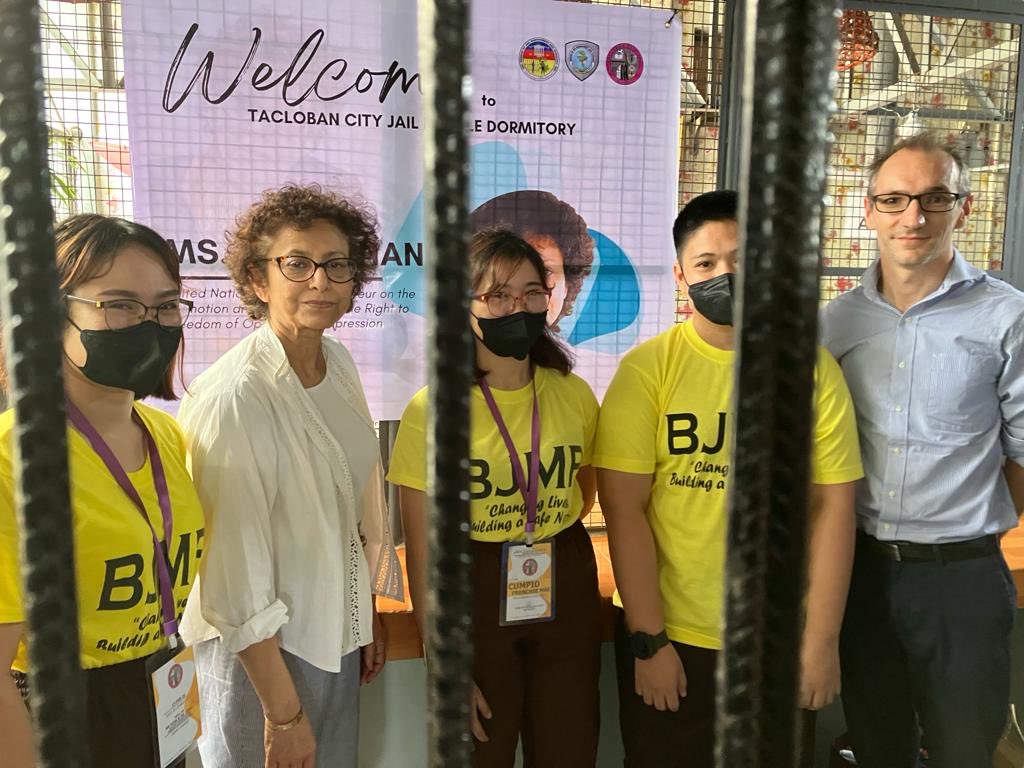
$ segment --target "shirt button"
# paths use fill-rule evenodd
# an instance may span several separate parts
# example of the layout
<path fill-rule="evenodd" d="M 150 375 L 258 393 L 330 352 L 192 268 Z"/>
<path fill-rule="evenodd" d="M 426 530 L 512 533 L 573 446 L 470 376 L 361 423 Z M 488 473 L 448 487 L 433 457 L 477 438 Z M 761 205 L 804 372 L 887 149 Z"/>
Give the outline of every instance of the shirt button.
<path fill-rule="evenodd" d="M 888 496 L 891 498 L 895 497 L 896 493 L 893 489 L 888 492 Z"/>
<path fill-rule="evenodd" d="M 895 407 L 895 411 L 898 412 L 902 412 L 902 406 L 898 405 L 896 406 Z"/>
<path fill-rule="evenodd" d="M 906 365 L 905 361 L 901 361 L 897 364 L 900 369 L 904 369 L 906 366 Z"/>

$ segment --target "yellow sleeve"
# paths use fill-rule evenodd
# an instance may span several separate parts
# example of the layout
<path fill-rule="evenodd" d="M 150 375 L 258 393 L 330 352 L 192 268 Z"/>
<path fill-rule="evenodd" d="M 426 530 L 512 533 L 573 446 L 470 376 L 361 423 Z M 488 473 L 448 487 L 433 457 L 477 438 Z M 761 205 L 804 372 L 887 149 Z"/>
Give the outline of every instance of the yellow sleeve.
<path fill-rule="evenodd" d="M 816 373 L 815 406 L 816 419 L 812 455 L 812 481 L 821 485 L 845 483 L 864 477 L 860 454 L 855 411 L 845 380 L 839 366 L 831 354 L 822 347 L 819 351 Z"/>
<path fill-rule="evenodd" d="M 403 413 L 393 449 L 386 479 L 392 484 L 422 491 L 426 491 L 426 417 L 427 393 L 425 387 L 414 395 Z"/>
<path fill-rule="evenodd" d="M 19 570 L 19 535 L 15 511 L 14 488 L 10 451 L 10 440 L 4 440 L 0 450 L 0 623 L 19 623 L 24 621 L 24 611 Z"/>
<path fill-rule="evenodd" d="M 571 404 L 575 412 L 579 413 L 584 429 L 584 437 L 583 452 L 581 460 L 583 466 L 592 465 L 594 446 L 596 437 L 599 408 L 598 402 L 589 384 L 585 380 L 573 374 L 569 374 L 573 385 L 571 392 L 576 401 Z"/>
<path fill-rule="evenodd" d="M 639 474 L 652 474 L 656 468 L 656 448 L 659 414 L 657 385 L 640 360 L 628 355 L 620 365 L 609 386 L 600 409 L 594 453 L 592 464 L 596 467 Z"/>

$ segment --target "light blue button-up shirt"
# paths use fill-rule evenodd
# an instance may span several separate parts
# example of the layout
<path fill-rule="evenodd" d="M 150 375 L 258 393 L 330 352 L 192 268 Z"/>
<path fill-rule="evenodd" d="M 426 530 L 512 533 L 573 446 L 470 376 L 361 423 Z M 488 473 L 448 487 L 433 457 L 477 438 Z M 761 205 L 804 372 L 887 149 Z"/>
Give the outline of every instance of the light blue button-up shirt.
<path fill-rule="evenodd" d="M 901 314 L 878 291 L 879 265 L 877 261 L 865 272 L 860 286 L 828 303 L 822 314 L 823 342 L 842 366 L 856 408 L 865 478 L 857 488 L 858 527 L 878 539 L 931 543 L 959 541 L 1008 530 L 1016 525 L 1017 517 L 1002 470 L 1004 457 L 1024 466 L 1024 293 L 968 264 L 957 251 L 946 278 L 936 290 Z"/>

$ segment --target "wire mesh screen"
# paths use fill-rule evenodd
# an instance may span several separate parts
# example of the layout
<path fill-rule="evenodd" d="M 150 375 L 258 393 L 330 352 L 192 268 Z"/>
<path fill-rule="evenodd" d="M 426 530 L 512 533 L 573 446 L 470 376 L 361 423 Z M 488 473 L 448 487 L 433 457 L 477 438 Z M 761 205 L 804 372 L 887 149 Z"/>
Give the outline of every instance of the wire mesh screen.
<path fill-rule="evenodd" d="M 80 212 L 96 212 L 132 217 L 132 199 L 119 2 L 84 3 L 44 0 L 41 7 L 44 75 L 46 80 L 46 117 L 49 129 L 51 176 L 54 206 L 59 219 Z"/>
<path fill-rule="evenodd" d="M 971 169 L 975 210 L 956 241 L 967 258 L 981 268 L 1001 269 L 1021 26 L 986 21 L 892 13 L 847 11 L 842 21 L 848 39 L 835 93 L 837 104 L 825 219 L 823 301 L 853 287 L 875 253 L 874 237 L 863 225 L 864 171 L 874 156 L 902 137 L 926 128 L 938 131 L 960 145 Z M 131 217 L 133 212 L 126 109 L 120 3 L 43 0 L 41 14 L 54 203 L 58 217 L 92 211 Z M 726 0 L 590 0 L 595 5 L 635 5 L 662 10 L 682 36 L 678 204 L 716 187 L 724 59 Z M 681 321 L 689 315 L 686 299 L 677 295 L 676 318 Z M 604 521 L 598 507 L 587 522 L 598 529 Z M 578 274 L 566 274 L 567 297 L 571 306 L 571 289 Z M 652 222 L 651 227 L 671 227 L 671 221 Z"/>
<path fill-rule="evenodd" d="M 725 40 L 726 0 L 697 0 L 681 3 L 676 0 L 589 0 L 595 5 L 628 5 L 664 9 L 665 21 L 679 28 L 682 39 L 682 55 L 680 69 L 680 129 L 678 203 L 680 207 L 694 197 L 717 188 L 719 134 L 723 78 L 725 74 L 724 44 Z M 584 523 L 594 531 L 606 527 L 599 499 Z M 676 319 L 683 322 L 689 315 L 689 306 L 683 294 L 676 293 Z M 651 223 L 669 230 L 672 221 Z M 673 253 L 665 253 L 666 264 L 672 263 Z M 565 0 L 569 2 L 584 2 L 588 0 Z"/>
<path fill-rule="evenodd" d="M 1020 38 L 1020 25 L 959 18 L 846 10 L 840 23 L 845 40 L 835 96 L 838 107 L 832 127 L 835 136 L 828 184 L 829 204 L 824 217 L 824 263 L 826 271 L 821 293 L 824 301 L 855 286 L 861 273 L 876 256 L 875 239 L 863 222 L 864 173 L 874 157 L 905 137 L 929 129 L 958 147 L 970 170 L 974 208 L 955 240 L 966 259 L 982 269 L 1002 270 L 1013 116 L 1016 108 L 1017 66 Z"/>

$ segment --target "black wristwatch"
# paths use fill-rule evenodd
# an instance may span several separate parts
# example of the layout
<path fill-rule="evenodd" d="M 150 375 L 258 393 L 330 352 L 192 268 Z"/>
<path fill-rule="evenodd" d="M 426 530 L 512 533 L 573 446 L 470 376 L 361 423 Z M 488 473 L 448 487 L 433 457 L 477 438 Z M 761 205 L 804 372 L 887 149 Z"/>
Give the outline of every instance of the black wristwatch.
<path fill-rule="evenodd" d="M 627 637 L 630 650 L 635 658 L 642 660 L 647 660 L 654 656 L 656 652 L 669 643 L 666 631 L 662 630 L 659 634 L 653 635 L 641 632 L 634 632 Z"/>

